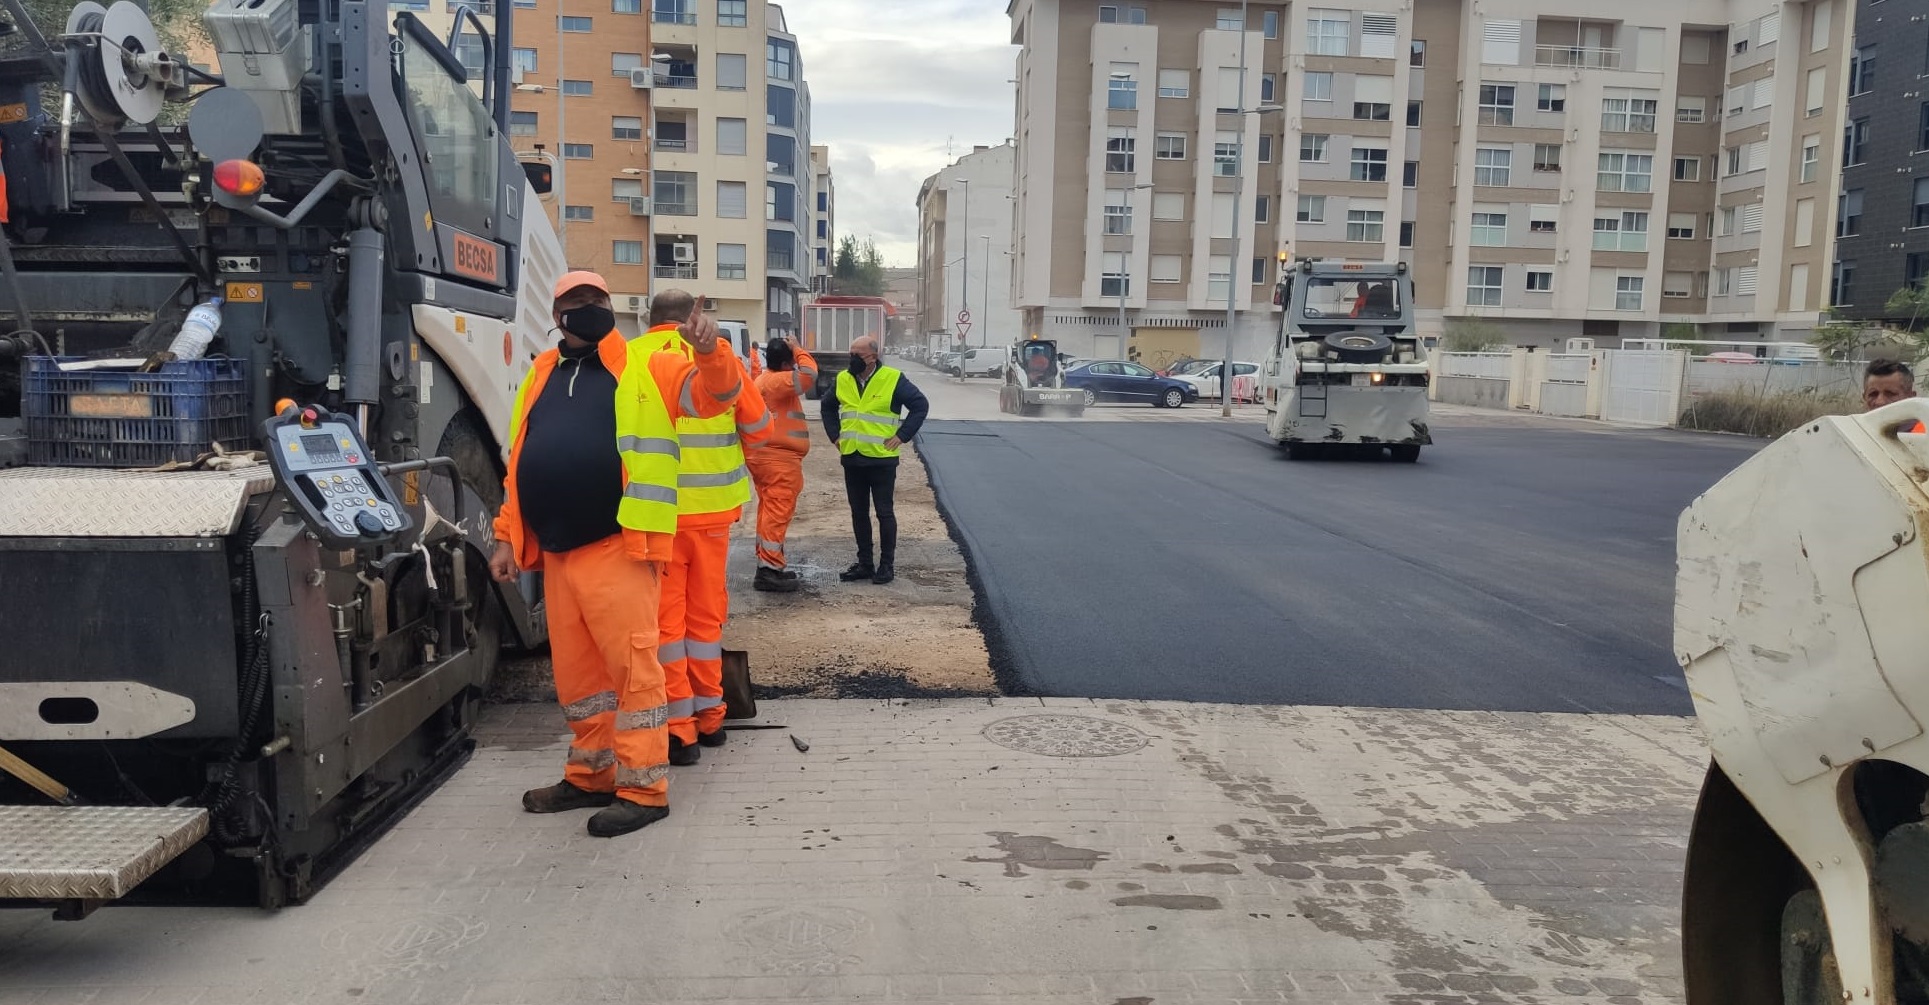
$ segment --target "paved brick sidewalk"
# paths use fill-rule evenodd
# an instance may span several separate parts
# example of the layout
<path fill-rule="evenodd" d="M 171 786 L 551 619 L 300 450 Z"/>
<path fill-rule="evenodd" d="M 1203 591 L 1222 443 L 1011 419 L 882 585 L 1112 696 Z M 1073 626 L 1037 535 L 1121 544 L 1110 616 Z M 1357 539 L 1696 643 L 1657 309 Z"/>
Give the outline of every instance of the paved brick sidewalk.
<path fill-rule="evenodd" d="M 1675 926 L 1679 861 L 1703 754 L 1692 723 L 1681 719 L 1015 699 L 915 702 L 768 701 L 764 714 L 810 744 L 800 753 L 784 731 L 746 732 L 674 777 L 674 815 L 643 833 L 608 841 L 584 835 L 585 813 L 540 817 L 519 811 L 518 792 L 554 779 L 562 761 L 561 722 L 553 707 L 492 708 L 475 759 L 308 905 L 281 911 L 108 908 L 83 923 L 54 923 L 38 910 L 0 913 L 0 1003 L 249 1003 L 903 1002 L 1176 1003 L 1202 1002 L 1435 1003 L 1484 1002 L 1660 1003 L 1680 1000 Z"/>

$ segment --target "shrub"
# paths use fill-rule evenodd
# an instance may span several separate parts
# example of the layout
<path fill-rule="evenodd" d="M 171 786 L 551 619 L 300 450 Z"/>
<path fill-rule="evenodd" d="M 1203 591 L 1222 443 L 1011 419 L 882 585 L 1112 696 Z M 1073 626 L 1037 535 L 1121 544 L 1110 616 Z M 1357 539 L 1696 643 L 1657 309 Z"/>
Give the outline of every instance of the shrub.
<path fill-rule="evenodd" d="M 1775 438 L 1825 415 L 1851 414 L 1862 410 L 1861 400 L 1851 391 L 1837 389 L 1825 391 L 1791 391 L 1764 393 L 1741 390 L 1713 392 L 1692 399 L 1677 421 L 1679 428 L 1735 433 L 1766 438 Z"/>
<path fill-rule="evenodd" d="M 1485 322 L 1470 320 L 1460 320 L 1449 323 L 1442 339 L 1440 348 L 1444 351 L 1458 353 L 1472 353 L 1498 351 L 1505 346 L 1505 341 L 1498 327 Z"/>

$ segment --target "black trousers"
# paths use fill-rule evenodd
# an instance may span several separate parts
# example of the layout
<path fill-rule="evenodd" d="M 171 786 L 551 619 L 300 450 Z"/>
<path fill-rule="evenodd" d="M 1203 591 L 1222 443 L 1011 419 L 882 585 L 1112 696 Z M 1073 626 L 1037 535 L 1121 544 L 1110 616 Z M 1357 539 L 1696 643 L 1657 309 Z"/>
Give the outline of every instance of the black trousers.
<path fill-rule="evenodd" d="M 879 556 L 882 563 L 893 563 L 898 528 L 894 508 L 895 477 L 899 466 L 895 461 L 889 464 L 845 465 L 843 469 L 846 488 L 852 515 L 853 529 L 857 545 L 859 563 L 870 563 L 873 559 L 873 540 L 870 511 L 875 508 L 881 547 Z"/>

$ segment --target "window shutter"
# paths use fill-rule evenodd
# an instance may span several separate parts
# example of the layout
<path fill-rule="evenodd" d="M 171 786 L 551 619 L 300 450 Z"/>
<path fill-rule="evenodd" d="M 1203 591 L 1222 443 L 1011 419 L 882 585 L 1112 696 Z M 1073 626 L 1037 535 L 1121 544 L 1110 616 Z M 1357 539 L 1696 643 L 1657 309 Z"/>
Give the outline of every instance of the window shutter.
<path fill-rule="evenodd" d="M 1757 202 L 1741 206 L 1741 229 L 1743 233 L 1757 232 L 1761 230 L 1763 214 L 1763 203 Z"/>
<path fill-rule="evenodd" d="M 1757 288 L 1758 267 L 1754 266 L 1737 267 L 1732 291 L 1735 295 L 1744 296 L 1755 295 Z"/>
<path fill-rule="evenodd" d="M 1767 168 L 1770 150 L 1769 142 L 1765 140 L 1749 143 L 1747 150 L 1747 170 L 1752 171 L 1763 170 Z"/>
<path fill-rule="evenodd" d="M 1361 32 L 1359 56 L 1373 58 L 1394 58 L 1397 38 L 1397 17 L 1391 14 L 1361 12 L 1360 16 Z"/>
<path fill-rule="evenodd" d="M 1354 98 L 1355 102 L 1391 104 L 1393 89 L 1393 77 L 1387 76 L 1357 75 L 1355 79 L 1355 91 Z"/>
<path fill-rule="evenodd" d="M 1757 46 L 1764 46 L 1777 41 L 1779 37 L 1781 22 L 1781 16 L 1779 12 L 1775 12 L 1766 15 L 1760 20 L 1757 35 Z"/>
<path fill-rule="evenodd" d="M 1754 82 L 1752 86 L 1753 91 L 1752 108 L 1759 109 L 1769 107 L 1773 102 L 1774 81 L 1773 77 L 1765 77 Z"/>
<path fill-rule="evenodd" d="M 1488 19 L 1483 25 L 1483 62 L 1492 64 L 1515 65 L 1520 64 L 1520 47 L 1522 23 L 1519 19 Z"/>

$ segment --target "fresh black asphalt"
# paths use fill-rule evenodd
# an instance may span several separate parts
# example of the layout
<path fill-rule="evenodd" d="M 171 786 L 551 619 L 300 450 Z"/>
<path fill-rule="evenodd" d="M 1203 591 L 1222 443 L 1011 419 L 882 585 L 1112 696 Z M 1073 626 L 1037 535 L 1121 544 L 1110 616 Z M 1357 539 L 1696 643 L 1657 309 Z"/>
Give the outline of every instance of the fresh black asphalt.
<path fill-rule="evenodd" d="M 919 442 L 943 507 L 966 548 L 980 593 L 980 609 L 1002 677 L 1028 694 L 1086 697 L 1454 709 L 1687 714 L 1692 706 L 1670 651 L 1675 523 L 1682 507 L 1761 446 L 1743 438 L 1508 420 L 1444 420 L 1420 462 L 1288 461 L 1254 428 L 1205 422 L 931 422 Z"/>

